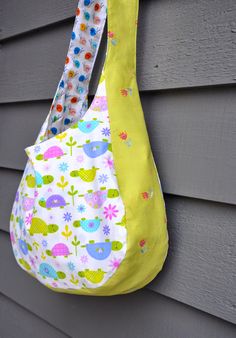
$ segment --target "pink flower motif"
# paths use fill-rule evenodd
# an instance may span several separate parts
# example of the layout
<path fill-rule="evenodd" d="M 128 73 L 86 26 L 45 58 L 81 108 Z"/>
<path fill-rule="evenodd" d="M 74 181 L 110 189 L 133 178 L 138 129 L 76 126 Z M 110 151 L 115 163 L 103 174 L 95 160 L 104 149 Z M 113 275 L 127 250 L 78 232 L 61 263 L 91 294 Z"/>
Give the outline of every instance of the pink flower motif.
<path fill-rule="evenodd" d="M 83 155 L 78 155 L 76 159 L 79 163 L 83 162 L 84 160 L 84 159 Z"/>
<path fill-rule="evenodd" d="M 31 267 L 32 265 L 35 269 L 36 268 L 35 261 L 33 257 L 28 258 L 30 259 Z"/>
<path fill-rule="evenodd" d="M 128 136 L 127 134 L 128 133 L 124 131 L 120 133 L 119 136 L 122 140 L 126 140 Z"/>
<path fill-rule="evenodd" d="M 81 262 L 85 264 L 86 263 L 88 262 L 88 257 L 86 255 L 82 255 L 84 256 L 81 256 L 80 261 L 81 259 Z"/>
<path fill-rule="evenodd" d="M 55 265 L 58 269 L 59 268 L 61 267 L 60 263 L 57 261 L 56 260 Z"/>
<path fill-rule="evenodd" d="M 147 252 L 148 249 L 146 244 L 146 240 L 144 239 L 143 239 L 139 241 L 139 246 L 141 247 L 140 251 L 143 255 L 146 251 Z"/>
<path fill-rule="evenodd" d="M 116 209 L 116 205 L 112 206 L 113 205 L 109 204 L 108 207 L 104 207 L 104 212 L 103 212 L 106 218 L 109 218 L 111 221 L 113 217 L 117 217 L 116 213 L 118 213 L 118 210 Z"/>
<path fill-rule="evenodd" d="M 34 191 L 34 197 L 37 197 L 38 196 L 38 192 L 36 191 Z"/>
<path fill-rule="evenodd" d="M 69 82 L 67 86 L 68 90 L 74 89 L 73 88 L 73 86 L 71 82 Z"/>
<path fill-rule="evenodd" d="M 30 225 L 32 221 L 33 215 L 33 213 L 29 213 L 26 217 L 25 219 L 25 223 L 28 225 Z"/>
<path fill-rule="evenodd" d="M 99 24 L 101 20 L 100 19 L 99 17 L 95 16 L 93 22 L 94 20 L 94 24 Z"/>
<path fill-rule="evenodd" d="M 92 124 L 89 122 L 84 126 L 88 129 L 90 129 Z"/>
<path fill-rule="evenodd" d="M 108 156 L 104 158 L 104 163 L 105 167 L 110 167 L 108 168 L 112 169 L 114 165 L 114 162 L 112 158 L 110 157 L 112 156 Z"/>
<path fill-rule="evenodd" d="M 85 45 L 87 41 L 86 40 L 85 38 L 80 38 L 80 43 L 83 45 Z"/>
<path fill-rule="evenodd" d="M 17 243 L 15 241 L 15 239 L 14 234 L 11 230 L 10 235 L 10 239 L 13 244 Z"/>
<path fill-rule="evenodd" d="M 44 170 L 47 171 L 51 168 L 50 167 L 47 163 L 45 166 L 44 164 Z"/>
<path fill-rule="evenodd" d="M 113 258 L 115 259 L 111 260 L 110 261 L 111 264 L 108 266 L 112 267 L 112 271 L 116 270 L 119 266 L 121 262 L 121 258 L 117 259 Z"/>
<path fill-rule="evenodd" d="M 75 116 L 76 114 L 76 110 L 71 108 L 69 108 L 69 113 L 71 116 Z"/>
<path fill-rule="evenodd" d="M 110 31 L 108 31 L 108 36 L 109 38 L 113 38 L 114 36 L 114 32 Z"/>
<path fill-rule="evenodd" d="M 143 238 L 142 241 L 141 239 L 139 243 L 140 247 L 143 247 L 146 243 L 146 242 Z"/>
<path fill-rule="evenodd" d="M 88 65 L 84 65 L 84 70 L 87 74 L 90 70 L 92 68 Z"/>
<path fill-rule="evenodd" d="M 141 194 L 143 198 L 144 199 L 148 199 L 149 195 L 148 196 L 148 192 L 142 192 Z"/>

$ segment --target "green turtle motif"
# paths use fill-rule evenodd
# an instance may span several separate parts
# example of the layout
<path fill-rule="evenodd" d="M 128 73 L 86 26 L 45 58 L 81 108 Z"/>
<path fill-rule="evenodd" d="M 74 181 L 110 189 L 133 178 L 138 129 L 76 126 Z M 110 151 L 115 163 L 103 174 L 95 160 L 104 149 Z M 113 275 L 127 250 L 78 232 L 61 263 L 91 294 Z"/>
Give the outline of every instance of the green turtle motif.
<path fill-rule="evenodd" d="M 100 169 L 94 167 L 94 166 L 90 169 L 86 169 L 82 168 L 78 170 L 74 170 L 70 172 L 70 176 L 73 177 L 79 177 L 85 182 L 90 182 L 94 181 L 96 174 L 97 170 L 99 170 Z"/>
<path fill-rule="evenodd" d="M 60 208 L 64 208 L 67 204 L 63 196 L 57 194 L 53 194 L 55 195 L 52 195 L 45 200 L 44 198 L 40 199 L 39 202 L 38 202 L 41 207 L 46 208 L 50 210 L 51 208 L 55 208 L 59 207 Z"/>
<path fill-rule="evenodd" d="M 99 227 L 102 220 L 97 216 L 93 219 L 89 219 L 83 218 L 80 220 L 75 220 L 73 223 L 73 225 L 75 228 L 82 227 L 83 230 L 87 232 L 95 232 Z"/>
<path fill-rule="evenodd" d="M 48 175 L 42 176 L 39 172 L 35 171 L 35 175 L 36 183 L 37 187 L 41 188 L 44 183 L 46 185 L 52 183 L 54 179 L 55 178 L 51 175 Z"/>
<path fill-rule="evenodd" d="M 21 259 L 23 258 L 19 259 L 20 266 L 21 264 L 23 268 L 29 271 L 31 270 L 31 268 L 29 264 L 23 259 Z"/>
<path fill-rule="evenodd" d="M 79 197 L 84 197 L 85 201 L 93 208 L 97 209 L 102 207 L 102 206 L 108 197 L 112 199 L 118 197 L 119 197 L 119 191 L 116 189 L 106 189 L 106 187 L 101 187 L 100 190 L 94 192 L 93 190 L 88 190 L 86 194 L 80 194 Z"/>
<path fill-rule="evenodd" d="M 77 146 L 79 148 L 83 148 L 84 151 L 87 156 L 91 158 L 95 158 L 100 156 L 104 154 L 107 151 L 112 151 L 112 147 L 111 143 L 109 143 L 107 139 L 103 139 L 102 141 L 93 141 L 87 140 L 85 144 Z"/>
<path fill-rule="evenodd" d="M 59 228 L 58 225 L 54 224 L 51 224 L 47 225 L 41 218 L 33 217 L 32 220 L 31 225 L 29 231 L 30 235 L 37 234 L 41 234 L 45 236 L 49 234 L 47 233 L 53 233 L 57 232 Z"/>
<path fill-rule="evenodd" d="M 46 252 L 48 256 L 53 256 L 51 257 L 55 258 L 59 256 L 62 256 L 66 258 L 71 254 L 68 247 L 65 243 L 58 243 L 54 245 L 51 250 L 46 250 Z"/>
<path fill-rule="evenodd" d="M 103 280 L 105 272 L 101 269 L 95 270 L 86 269 L 83 271 L 79 271 L 78 274 L 79 277 L 85 278 L 92 283 L 97 284 L 101 282 Z"/>
<path fill-rule="evenodd" d="M 52 146 L 48 148 L 43 154 L 39 154 L 36 156 L 36 160 L 40 161 L 42 160 L 46 161 L 53 158 L 57 158 L 58 159 L 65 155 L 64 151 L 58 146 Z"/>
<path fill-rule="evenodd" d="M 111 241 L 108 239 L 107 239 L 103 242 L 96 242 L 92 240 L 90 240 L 88 244 L 80 246 L 82 247 L 86 247 L 86 249 L 89 255 L 93 258 L 97 260 L 103 260 L 109 257 L 112 251 L 118 251 L 122 249 L 123 245 L 121 242 L 117 241 Z"/>
<path fill-rule="evenodd" d="M 34 176 L 30 174 L 31 175 L 27 175 L 25 179 L 28 187 L 30 188 L 34 188 L 36 184 L 36 180 Z"/>
<path fill-rule="evenodd" d="M 56 271 L 52 266 L 47 263 L 41 263 L 39 267 L 39 273 L 45 280 L 46 276 L 47 278 L 51 278 L 55 280 L 61 279 L 65 279 L 66 275 L 65 273 L 60 271 Z"/>
<path fill-rule="evenodd" d="M 88 121 L 84 121 L 83 119 L 80 120 L 71 128 L 76 129 L 74 128 L 79 128 L 79 130 L 86 134 L 90 133 L 97 128 L 100 123 L 103 123 L 103 121 L 100 121 L 96 119 L 98 118 L 93 118 L 93 119 Z"/>
<path fill-rule="evenodd" d="M 35 172 L 35 176 L 34 176 L 31 174 L 26 176 L 26 182 L 28 187 L 30 188 L 34 188 L 36 185 L 38 188 L 42 187 L 43 183 L 45 185 L 49 184 L 53 182 L 54 178 L 52 175 L 48 175 L 42 176 L 37 172 Z"/>
<path fill-rule="evenodd" d="M 32 246 L 24 240 L 20 238 L 18 240 L 19 248 L 22 254 L 25 254 L 23 255 L 27 256 L 29 251 L 32 251 Z"/>

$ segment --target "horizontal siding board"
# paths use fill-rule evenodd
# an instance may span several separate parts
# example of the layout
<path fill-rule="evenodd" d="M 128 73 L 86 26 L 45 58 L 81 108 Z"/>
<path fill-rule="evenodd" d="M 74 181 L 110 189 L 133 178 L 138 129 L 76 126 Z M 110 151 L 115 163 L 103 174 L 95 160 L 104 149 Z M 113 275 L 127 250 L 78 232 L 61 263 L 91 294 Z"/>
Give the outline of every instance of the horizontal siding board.
<path fill-rule="evenodd" d="M 234 84 L 236 80 L 236 42 L 235 25 L 236 3 L 232 0 L 222 1 L 218 0 L 174 2 L 170 0 L 164 0 L 158 1 L 150 0 L 146 2 L 141 2 L 137 47 L 137 71 L 140 90 L 149 90 L 192 87 L 225 84 Z M 36 100 L 52 98 L 62 73 L 72 28 L 73 20 L 51 26 L 47 29 L 38 30 L 15 39 L 6 40 L 2 45 L 1 54 L 1 65 L 0 102 L 11 102 L 29 100 Z M 106 48 L 104 44 L 100 51 L 104 58 Z M 94 93 L 95 88 L 94 83 L 91 87 L 91 93 Z"/>
<path fill-rule="evenodd" d="M 78 2 L 78 0 L 72 0 L 68 1 L 62 0 L 39 0 L 41 1 L 33 0 L 20 0 L 22 1 L 14 0 L 9 1 L 3 1 L 1 4 L 1 12 L 2 16 L 1 21 L 1 26 L 0 41 L 4 39 L 16 36 L 22 33 L 28 32 L 48 25 L 56 23 L 74 16 L 75 12 Z"/>
<path fill-rule="evenodd" d="M 50 338 L 68 338 L 68 335 L 61 333 L 58 329 L 54 328 L 43 320 L 39 318 L 32 313 L 8 298 L 1 294 L 0 295 L 0 338 L 17 338 L 21 337 L 26 338 Z"/>
<path fill-rule="evenodd" d="M 21 171 L 2 169 L 0 167 L 0 229 L 4 230 L 5 231 L 9 231 L 9 220 L 14 200 L 17 189 L 21 179 L 22 173 Z"/>
<path fill-rule="evenodd" d="M 143 95 L 143 105 L 154 156 L 163 183 L 163 190 L 167 193 L 221 202 L 236 204 L 236 182 L 235 178 L 236 166 L 236 88 L 224 88 L 207 89 L 168 91 L 168 93 L 148 93 Z"/>
<path fill-rule="evenodd" d="M 41 126 L 49 111 L 51 102 L 47 101 L 41 101 L 32 103 L 30 102 L 0 105 L 0 116 L 1 120 L 0 129 L 0 159 L 2 155 L 2 160 L 0 160 L 0 167 L 2 167 L 20 170 L 24 169 L 26 163 L 27 157 L 24 149 L 29 145 L 35 142 Z M 10 138 L 9 130 L 14 128 L 14 138 Z"/>
<path fill-rule="evenodd" d="M 236 88 L 221 87 L 213 89 L 207 88 L 195 90 L 184 90 L 160 92 L 147 92 L 141 93 L 141 98 L 151 143 L 162 184 L 165 193 L 198 198 L 215 201 L 236 204 L 236 182 L 235 178 L 236 162 Z M 51 101 L 46 101 L 5 104 L 0 105 L 0 115 L 1 119 L 0 132 L 0 167 L 16 169 L 23 169 L 27 160 L 24 148 L 34 143 L 42 123 L 48 113 Z M 14 130 L 14 141 L 9 141 L 9 129 Z"/>
<path fill-rule="evenodd" d="M 203 0 L 196 1 L 192 0 L 177 1 L 167 0 L 151 0 L 147 2 L 143 0 L 139 18 L 138 53 L 137 63 L 141 89 L 145 90 L 150 89 L 162 89 L 173 88 L 192 87 L 235 83 L 236 79 L 236 47 L 235 43 L 236 37 L 234 30 L 236 26 L 235 16 L 236 12 L 236 2 L 232 0 L 220 1 L 222 0 L 211 0 L 207 1 Z"/>
<path fill-rule="evenodd" d="M 161 337 L 176 338 L 180 337 L 203 338 L 209 337 L 220 338 L 224 337 L 231 338 L 235 337 L 236 330 L 234 326 L 226 322 L 167 298 L 144 289 L 138 291 L 130 294 L 113 297 L 86 297 L 56 293 L 41 285 L 17 266 L 10 249 L 8 236 L 4 234 L 0 236 L 0 245 L 5 255 L 0 255 L 0 264 L 4 278 L 0 278 L 0 288 L 1 292 L 40 317 L 72 337 L 80 337 L 88 338 L 96 336 L 107 338 L 111 336 L 115 338 L 128 338 L 132 337 L 139 338 L 148 337 L 146 338 Z"/>
<path fill-rule="evenodd" d="M 149 286 L 152 290 L 192 306 L 229 321 L 236 322 L 236 310 L 235 277 L 234 273 L 236 261 L 236 253 L 234 248 L 234 244 L 236 240 L 235 225 L 236 211 L 234 206 L 179 197 L 165 195 L 168 223 L 168 229 L 170 237 L 170 249 L 163 270 Z M 19 184 L 20 175 L 16 175 L 13 171 L 8 182 L 15 182 L 7 185 L 8 189 L 2 188 L 0 194 L 0 200 L 6 201 L 0 208 L 1 219 L 0 226 L 2 230 L 9 231 L 9 218 L 14 197 L 13 192 L 10 196 L 9 191 L 11 186 Z"/>
<path fill-rule="evenodd" d="M 0 90 L 0 103 L 9 102 L 16 102 L 48 99 L 53 97 L 55 93 L 63 71 L 67 52 L 69 47 L 69 43 L 73 26 L 71 22 L 64 22 L 57 25 L 22 37 L 18 39 L 11 40 L 2 45 L 0 52 L 0 56 L 1 64 L 0 69 L 1 73 Z M 105 37 L 104 35 L 102 42 L 95 65 L 96 72 L 93 77 L 90 86 L 90 92 L 94 93 L 104 61 L 106 45 Z M 17 60 L 17 62 L 12 61 Z"/>
<path fill-rule="evenodd" d="M 217 203 L 200 201 L 195 199 L 179 198 L 173 196 L 166 199 L 168 221 L 168 226 L 170 237 L 170 246 L 169 255 L 160 278 L 155 280 L 150 284 L 150 288 L 170 297 L 198 308 L 222 318 L 236 323 L 236 276 L 235 272 L 236 260 L 236 233 L 235 228 L 236 210 L 234 206 Z"/>

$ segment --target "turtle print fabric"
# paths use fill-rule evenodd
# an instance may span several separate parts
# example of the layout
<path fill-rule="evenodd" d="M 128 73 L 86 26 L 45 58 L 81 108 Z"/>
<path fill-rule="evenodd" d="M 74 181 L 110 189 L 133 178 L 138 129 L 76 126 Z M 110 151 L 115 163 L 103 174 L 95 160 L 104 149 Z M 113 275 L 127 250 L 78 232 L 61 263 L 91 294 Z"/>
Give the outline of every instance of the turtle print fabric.
<path fill-rule="evenodd" d="M 28 166 L 17 194 L 12 216 L 11 238 L 16 257 L 21 266 L 30 272 L 43 283 L 46 283 L 55 288 L 65 289 L 94 288 L 100 286 L 110 278 L 119 266 L 125 256 L 127 231 L 125 225 L 125 211 L 117 183 L 111 146 L 110 131 L 106 98 L 105 79 L 99 83 L 96 95 L 83 120 L 79 120 L 73 127 L 44 142 L 28 147 L 26 150 L 32 165 Z"/>

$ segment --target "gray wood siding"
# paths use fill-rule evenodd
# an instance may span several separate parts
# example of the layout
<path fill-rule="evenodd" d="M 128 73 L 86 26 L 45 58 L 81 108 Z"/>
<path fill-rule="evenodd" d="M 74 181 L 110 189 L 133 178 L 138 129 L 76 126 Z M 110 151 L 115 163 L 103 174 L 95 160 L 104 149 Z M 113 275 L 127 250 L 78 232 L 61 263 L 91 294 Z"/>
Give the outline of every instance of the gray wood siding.
<path fill-rule="evenodd" d="M 236 89 L 236 2 L 232 0 L 157 0 L 140 0 L 139 25 L 137 44 L 137 74 L 140 94 L 151 143 L 166 202 L 170 247 L 167 259 L 162 272 L 146 288 L 129 295 L 113 297 L 87 297 L 58 294 L 47 289 L 19 268 L 14 259 L 8 235 L 10 214 L 15 193 L 26 162 L 25 147 L 33 143 L 46 116 L 62 73 L 74 19 L 74 12 L 78 1 L 50 0 L 11 0 L 0 3 L 0 212 L 0 309 L 5 309 L 20 321 L 10 327 L 10 318 L 6 319 L 4 310 L 0 310 L 0 338 L 16 337 L 17 329 L 22 337 L 31 337 L 31 327 L 25 327 L 26 322 L 31 321 L 43 337 L 94 337 L 99 326 L 98 337 L 112 337 L 183 338 L 230 338 L 236 336 L 236 328 L 230 323 L 236 323 L 236 254 L 235 250 L 236 234 L 235 226 L 236 212 Z M 90 95 L 94 94 L 104 59 L 106 40 L 104 35 L 90 87 Z"/>
<path fill-rule="evenodd" d="M 20 338 L 18 337 L 26 338 L 68 338 L 68 335 L 65 334 L 54 328 L 43 320 L 34 315 L 30 312 L 24 309 L 23 307 L 12 301 L 8 298 L 1 294 L 0 295 L 0 338 Z"/>
<path fill-rule="evenodd" d="M 0 255 L 0 263 L 3 268 L 5 278 L 0 279 L 0 288 L 4 294 L 12 298 L 22 306 L 33 312 L 37 315 L 62 331 L 67 333 L 70 337 L 81 338 L 101 337 L 104 338 L 141 338 L 145 337 L 152 338 L 224 338 L 235 338 L 236 330 L 235 326 L 224 321 L 209 315 L 146 289 L 140 290 L 131 294 L 111 297 L 76 296 L 57 293 L 51 291 L 43 286 L 37 281 L 27 275 L 21 268 L 9 263 L 15 261 L 10 249 L 9 236 L 5 233 L 0 238 L 0 244 L 5 253 L 5 262 Z"/>
<path fill-rule="evenodd" d="M 43 0 L 39 1 L 35 0 L 20 0 L 22 1 L 14 0 L 8 1 L 10 2 L 5 1 L 1 6 L 2 10 L 1 11 L 2 16 L 1 19 L 1 26 L 2 26 L 0 38 L 2 40 L 16 36 L 23 33 L 50 25 L 55 22 L 59 22 L 65 20 L 69 18 L 73 18 L 78 2 L 77 0 L 72 0 L 68 1 L 62 0 Z"/>
<path fill-rule="evenodd" d="M 227 0 L 193 1 L 149 0 L 140 2 L 140 22 L 138 35 L 139 39 L 137 47 L 137 59 L 139 86 L 141 90 L 152 90 L 172 88 L 192 87 L 225 84 L 236 84 L 236 49 L 235 18 L 236 4 L 234 0 Z M 1 72 L 0 93 L 0 102 L 6 102 L 45 99 L 53 96 L 63 68 L 72 28 L 73 20 L 53 26 L 49 30 L 43 29 L 31 34 L 25 34 L 19 39 L 11 39 L 3 43 L 1 53 L 3 68 Z M 100 49 L 101 53 L 105 54 L 105 49 Z M 37 11 L 31 10 L 34 14 L 38 16 Z M 44 12 L 49 11 L 47 5 Z M 14 58 L 18 62 L 11 62 Z M 91 91 L 94 92 L 94 84 Z"/>

